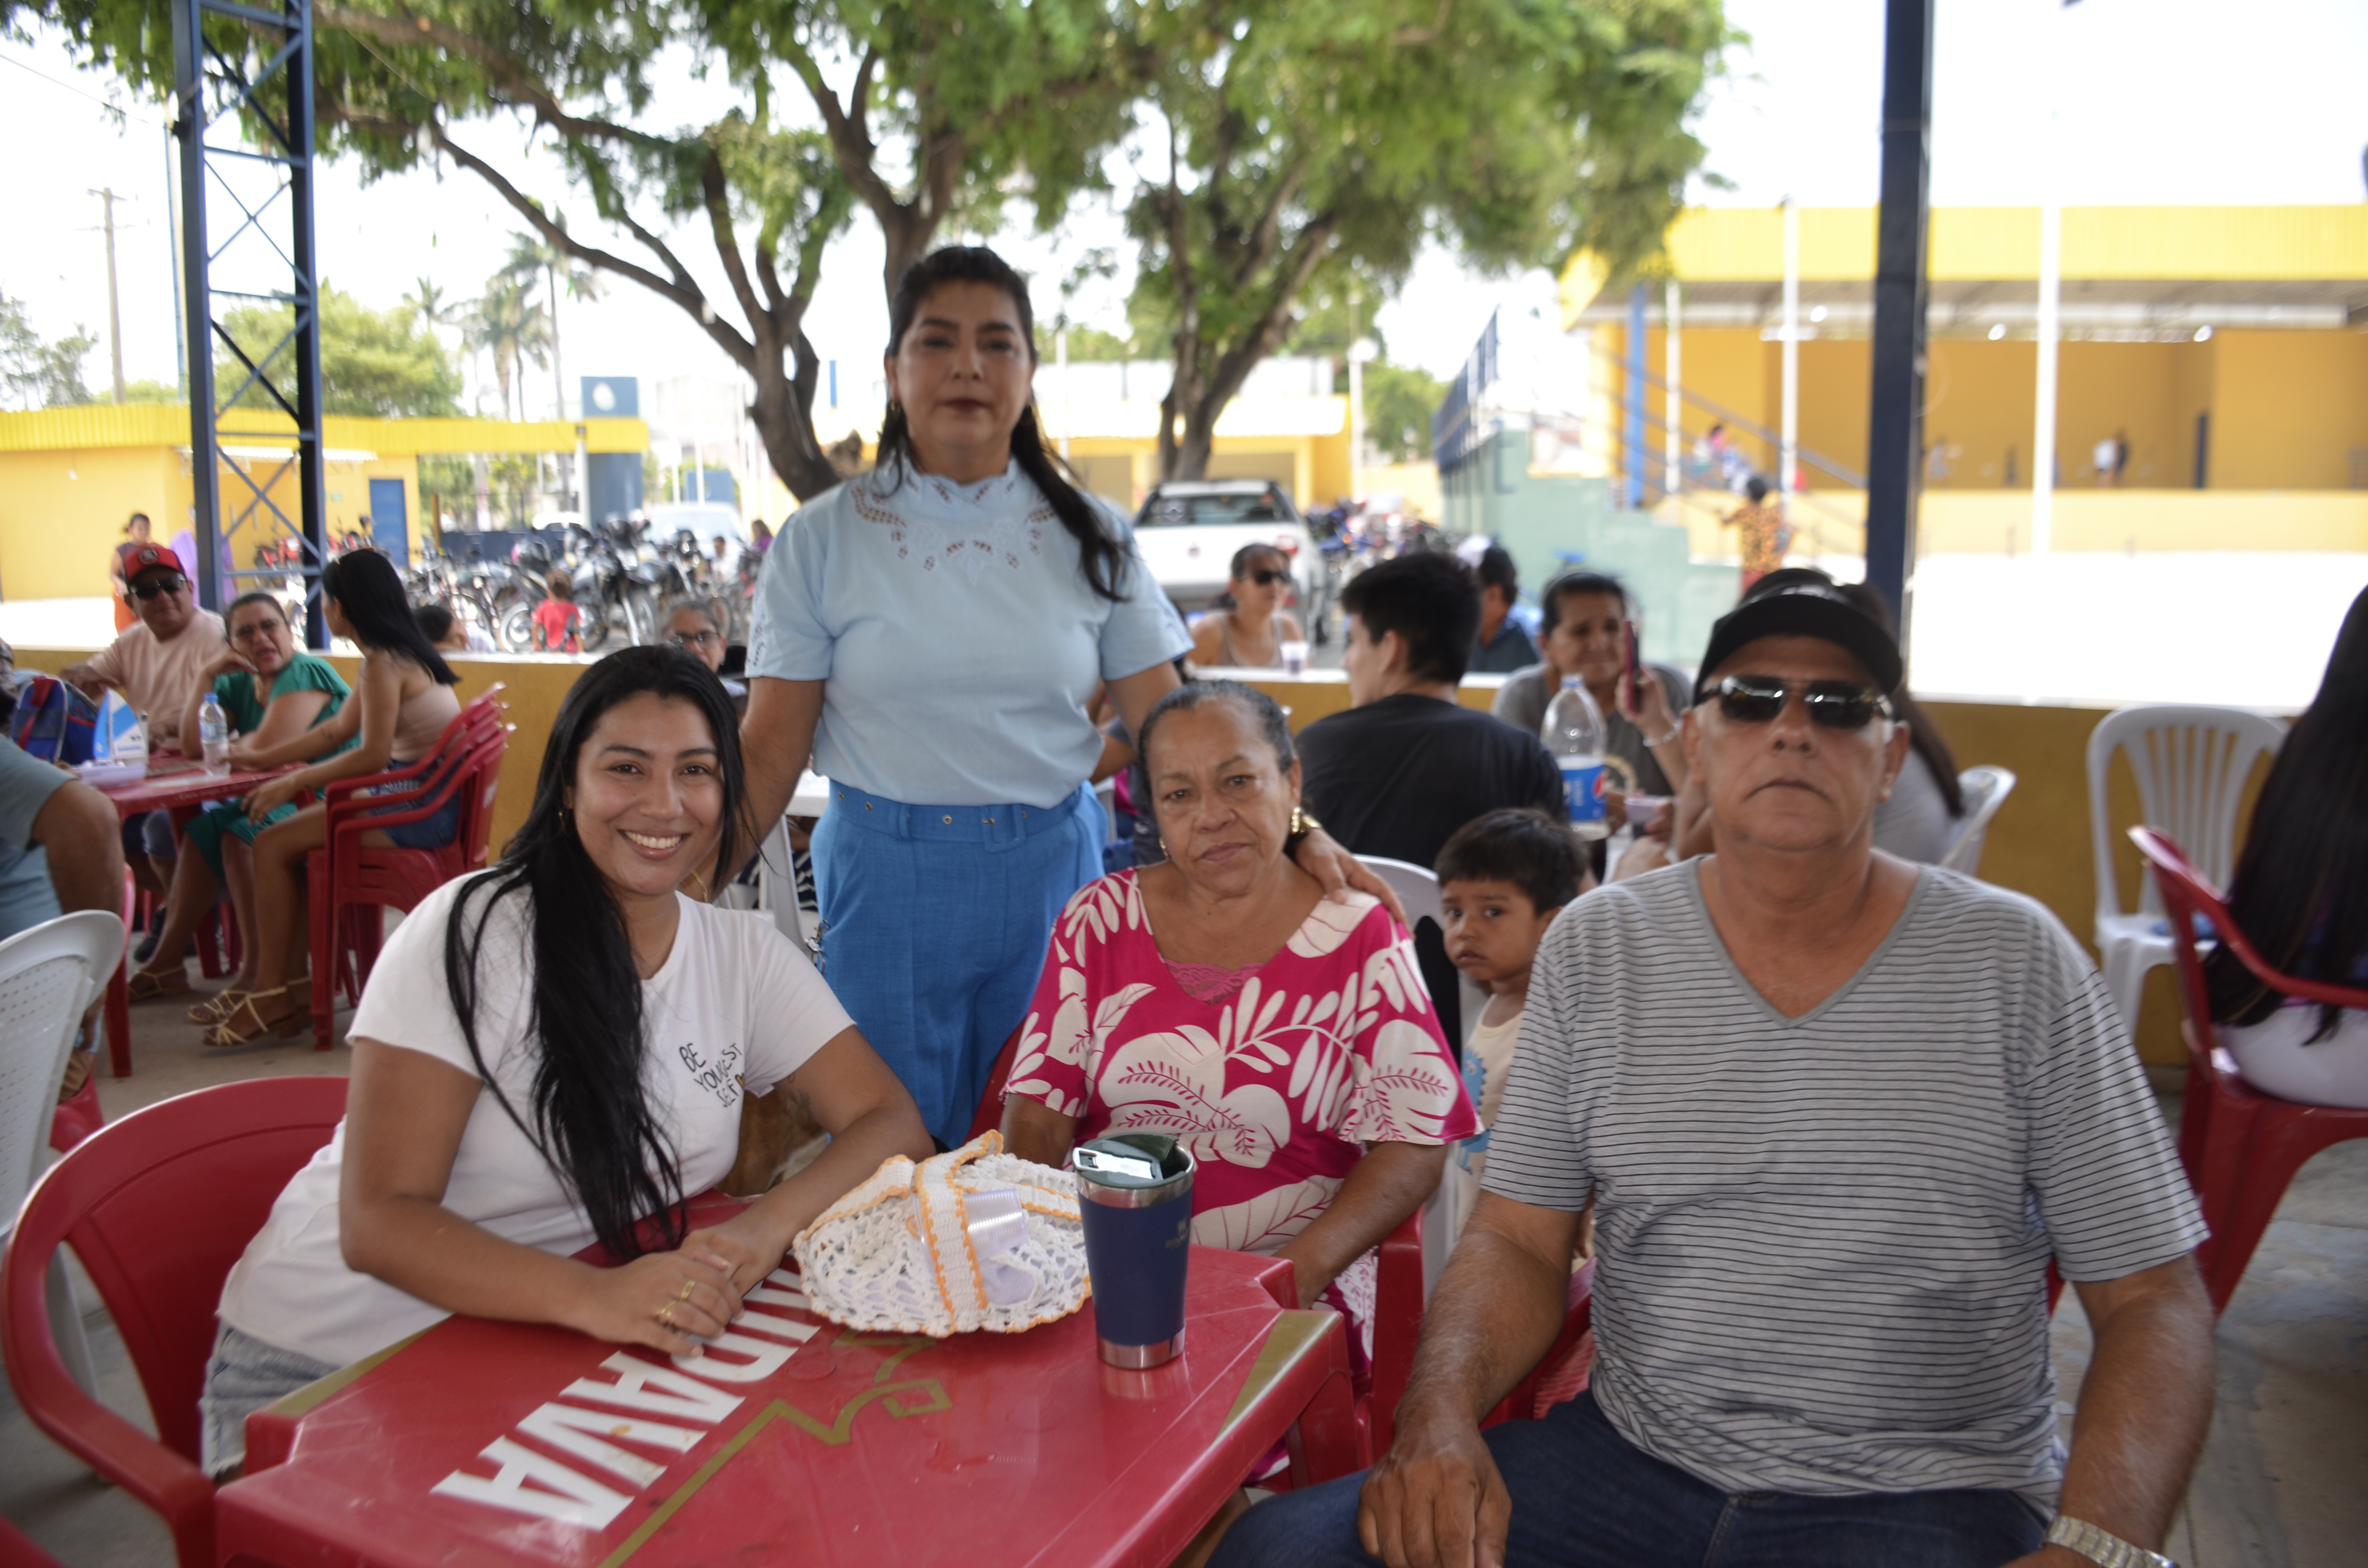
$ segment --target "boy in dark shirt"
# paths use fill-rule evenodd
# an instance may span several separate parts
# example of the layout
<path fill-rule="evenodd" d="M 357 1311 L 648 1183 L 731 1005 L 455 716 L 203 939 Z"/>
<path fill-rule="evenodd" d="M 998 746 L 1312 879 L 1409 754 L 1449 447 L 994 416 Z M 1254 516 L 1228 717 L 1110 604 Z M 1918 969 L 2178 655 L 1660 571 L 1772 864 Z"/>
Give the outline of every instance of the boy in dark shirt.
<path fill-rule="evenodd" d="M 1559 822 L 1568 818 L 1559 772 L 1542 742 L 1456 700 L 1480 618 L 1479 596 L 1470 570 L 1450 556 L 1424 553 L 1383 562 L 1353 578 L 1342 592 L 1345 669 L 1352 708 L 1311 723 L 1299 736 L 1304 809 L 1349 851 L 1430 867 L 1455 831 L 1488 811 L 1536 806 Z M 1417 953 L 1451 1042 L 1461 1038 L 1455 974 L 1437 929 L 1427 921 L 1416 934 Z"/>

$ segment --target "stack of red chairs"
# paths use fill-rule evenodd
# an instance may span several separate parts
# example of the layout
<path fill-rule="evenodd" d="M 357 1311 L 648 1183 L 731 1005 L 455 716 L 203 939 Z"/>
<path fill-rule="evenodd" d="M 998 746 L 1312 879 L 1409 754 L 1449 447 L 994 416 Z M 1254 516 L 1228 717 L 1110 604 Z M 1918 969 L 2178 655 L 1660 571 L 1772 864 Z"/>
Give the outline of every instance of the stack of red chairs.
<path fill-rule="evenodd" d="M 438 886 L 486 865 L 499 769 L 508 743 L 496 686 L 461 708 L 429 756 L 404 767 L 330 785 L 324 792 L 328 819 L 326 845 L 308 857 L 313 1020 L 316 1051 L 331 1050 L 337 993 L 356 1003 L 374 962 L 382 933 L 382 908 L 412 909 Z M 457 797 L 460 802 L 458 826 L 452 841 L 435 849 L 374 847 L 362 843 L 363 833 L 429 818 Z M 427 786 L 393 801 L 363 793 L 375 787 L 425 778 Z"/>
<path fill-rule="evenodd" d="M 2368 989 L 2333 985 L 2285 974 L 2270 964 L 2236 924 L 2223 899 L 2166 834 L 2142 825 L 2129 835 L 2152 867 L 2168 916 L 2185 1011 L 2189 1062 L 2179 1135 L 2180 1159 L 2200 1199 L 2211 1236 L 2198 1248 L 2197 1260 L 2215 1311 L 2224 1311 L 2293 1176 L 2313 1155 L 2338 1142 L 2368 1136 L 2368 1110 L 2300 1104 L 2265 1094 L 2247 1084 L 2216 1037 L 2196 927 L 2199 915 L 2261 985 L 2285 995 L 2341 1007 L 2368 1010 Z"/>

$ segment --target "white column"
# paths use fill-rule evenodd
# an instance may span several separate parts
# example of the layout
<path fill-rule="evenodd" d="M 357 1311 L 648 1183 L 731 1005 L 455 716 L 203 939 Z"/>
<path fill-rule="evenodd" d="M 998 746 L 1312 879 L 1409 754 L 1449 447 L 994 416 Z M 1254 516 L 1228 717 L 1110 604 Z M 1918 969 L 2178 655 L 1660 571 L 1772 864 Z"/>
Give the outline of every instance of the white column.
<path fill-rule="evenodd" d="M 1681 399 L 1679 394 L 1681 365 L 1680 346 L 1680 287 L 1673 278 L 1665 287 L 1665 465 L 1664 488 L 1674 498 L 1682 489 Z"/>
<path fill-rule="evenodd" d="M 1783 201 L 1783 264 L 1782 343 L 1782 410 L 1779 484 L 1781 515 L 1789 516 L 1790 498 L 1796 483 L 1797 460 L 1799 296 L 1798 212 L 1796 202 L 1789 195 Z"/>
<path fill-rule="evenodd" d="M 2038 334 L 2034 428 L 2032 460 L 2032 552 L 2036 555 L 2049 553 L 2052 543 L 2052 495 L 2055 478 L 2057 407 L 2061 210 L 2051 191 L 2041 210 L 2038 297 Z"/>
<path fill-rule="evenodd" d="M 1350 496 L 1352 500 L 1362 497 L 1363 490 L 1361 477 L 1364 417 L 1362 403 L 1362 361 L 1357 350 L 1361 340 L 1360 317 L 1360 290 L 1353 278 L 1349 287 L 1350 328 L 1348 358 Z"/>

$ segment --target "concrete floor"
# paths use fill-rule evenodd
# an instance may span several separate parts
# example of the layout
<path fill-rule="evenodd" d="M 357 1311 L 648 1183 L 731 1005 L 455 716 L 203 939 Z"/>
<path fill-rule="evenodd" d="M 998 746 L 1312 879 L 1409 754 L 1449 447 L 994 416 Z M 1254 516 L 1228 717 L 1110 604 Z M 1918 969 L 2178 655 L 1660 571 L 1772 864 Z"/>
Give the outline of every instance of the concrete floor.
<path fill-rule="evenodd" d="M 2368 1456 L 2368 1141 L 2326 1152 L 2294 1183 L 2219 1327 L 2217 1415 L 2169 1548 L 2186 1568 L 2349 1568 L 2368 1562 L 2368 1485 L 2362 1485 L 2362 1456 Z M 72 1568 L 169 1568 L 170 1540 L 153 1516 L 72 1460 L 23 1416 L 11 1396 L 0 1392 L 0 1512 Z M 172 1095 L 253 1075 L 346 1072 L 345 1050 L 317 1054 L 301 1040 L 222 1056 L 205 1053 L 177 1007 L 158 1004 L 134 1010 L 134 1077 L 99 1080 L 102 1103 L 110 1120 Z M 139 1386 L 112 1326 L 85 1281 L 77 1281 L 103 1399 L 135 1423 L 152 1431 Z M 2053 1335 L 2065 1409 L 2075 1400 L 2091 1342 L 2076 1297 L 2067 1292 Z"/>

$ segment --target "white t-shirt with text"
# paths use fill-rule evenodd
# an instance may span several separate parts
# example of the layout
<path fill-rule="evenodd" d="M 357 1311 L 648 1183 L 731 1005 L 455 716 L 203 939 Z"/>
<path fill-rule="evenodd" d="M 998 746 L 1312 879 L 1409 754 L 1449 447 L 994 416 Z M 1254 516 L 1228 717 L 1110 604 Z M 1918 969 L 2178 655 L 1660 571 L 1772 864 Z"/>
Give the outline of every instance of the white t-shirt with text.
<path fill-rule="evenodd" d="M 727 1174 L 736 1156 L 743 1091 L 765 1094 L 851 1023 L 814 967 L 767 918 L 682 899 L 680 928 L 666 960 L 643 985 L 646 1083 L 657 1121 L 677 1154 L 686 1195 L 703 1191 Z M 343 1262 L 338 1235 L 338 1200 L 345 1125 L 290 1183 L 223 1287 L 221 1319 L 255 1338 L 332 1365 L 349 1364 L 450 1314 Z M 458 1148 L 442 1206 L 505 1239 L 559 1255 L 574 1254 L 596 1239 L 589 1221 L 569 1187 L 489 1091 L 480 1093 Z M 444 977 L 445 936 L 455 898 L 470 878 L 440 887 L 404 920 L 382 950 L 351 1023 L 350 1035 L 427 1054 L 475 1075 Z M 518 1114 L 533 1126 L 532 1084 L 540 1046 L 530 1028 L 531 959 L 524 893 L 504 896 L 486 925 L 477 976 L 476 1037 L 488 1070 Z M 486 908 L 482 895 L 469 904 L 472 926 Z"/>

